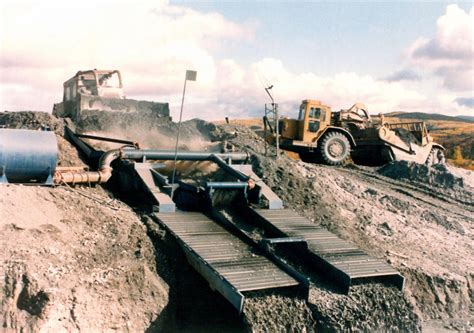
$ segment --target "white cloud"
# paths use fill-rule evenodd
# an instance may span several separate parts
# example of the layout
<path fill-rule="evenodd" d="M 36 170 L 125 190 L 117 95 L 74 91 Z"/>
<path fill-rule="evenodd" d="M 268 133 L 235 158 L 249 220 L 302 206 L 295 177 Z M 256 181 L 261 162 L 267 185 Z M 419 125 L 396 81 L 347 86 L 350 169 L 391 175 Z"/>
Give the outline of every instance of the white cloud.
<path fill-rule="evenodd" d="M 411 45 L 408 51 L 410 59 L 413 64 L 429 70 L 433 72 L 444 80 L 444 86 L 455 91 L 473 91 L 474 87 L 473 81 L 474 75 L 474 7 L 467 13 L 456 5 L 448 5 L 446 9 L 446 13 L 437 20 L 437 30 L 435 36 L 431 38 L 419 38 Z"/>
<path fill-rule="evenodd" d="M 222 40 L 251 40 L 253 35 L 252 25 L 240 25 L 225 19 L 222 15 L 201 13 L 184 7 L 170 5 L 162 1 L 119 2 L 111 1 L 82 1 L 74 3 L 57 0 L 40 2 L 31 1 L 8 1 L 0 4 L 0 106 L 5 109 L 20 108 L 35 108 L 35 100 L 42 100 L 41 96 L 49 95 L 51 99 L 50 106 L 40 105 L 42 109 L 51 110 L 53 102 L 61 98 L 62 83 L 79 70 L 94 68 L 117 68 L 122 70 L 126 93 L 131 96 L 163 95 L 167 97 L 179 93 L 186 68 L 199 69 L 199 86 L 212 86 L 216 75 L 216 63 L 210 52 L 216 49 Z M 31 95 L 21 101 L 13 96 L 6 86 L 13 84 L 29 87 Z"/>
<path fill-rule="evenodd" d="M 217 13 L 204 13 L 159 1 L 119 2 L 110 0 L 70 2 L 55 0 L 38 2 L 30 1 L 7 1 L 0 4 L 0 110 L 51 110 L 54 103 L 62 98 L 62 83 L 78 71 L 93 68 L 120 69 L 124 78 L 125 92 L 129 98 L 146 99 L 170 103 L 174 116 L 179 109 L 185 69 L 198 70 L 197 82 L 189 82 L 184 118 L 222 119 L 226 116 L 233 118 L 263 115 L 263 103 L 268 102 L 261 80 L 274 84 L 273 92 L 282 112 L 293 116 L 301 99 L 317 98 L 336 109 L 345 108 L 358 101 L 366 103 L 372 113 L 403 110 L 455 113 L 465 113 L 466 106 L 453 102 L 459 96 L 438 94 L 434 99 L 419 89 L 401 82 L 390 82 L 355 73 L 340 73 L 329 76 L 319 76 L 312 73 L 292 73 L 280 60 L 269 58 L 258 60 L 245 67 L 235 59 L 220 59 L 215 56 L 218 50 L 232 43 L 251 42 L 256 31 L 256 24 L 232 22 Z"/>
<path fill-rule="evenodd" d="M 310 73 L 295 74 L 286 69 L 280 60 L 267 58 L 251 65 L 249 69 L 244 69 L 233 63 L 232 68 L 235 74 L 227 75 L 234 78 L 239 77 L 238 81 L 232 83 L 233 89 L 227 89 L 224 85 L 222 90 L 218 92 L 222 101 L 235 101 L 246 107 L 255 116 L 261 115 L 263 111 L 263 104 L 269 101 L 259 77 L 264 76 L 266 83 L 274 86 L 271 91 L 276 101 L 280 106 L 281 113 L 294 116 L 301 100 L 310 98 L 319 99 L 337 109 L 350 107 L 354 102 L 363 101 L 368 106 L 372 113 L 387 112 L 396 109 L 402 109 L 409 105 L 420 105 L 427 98 L 416 91 L 407 89 L 401 83 L 393 83 L 375 79 L 370 76 L 362 76 L 355 73 L 340 73 L 333 76 L 323 77 Z"/>

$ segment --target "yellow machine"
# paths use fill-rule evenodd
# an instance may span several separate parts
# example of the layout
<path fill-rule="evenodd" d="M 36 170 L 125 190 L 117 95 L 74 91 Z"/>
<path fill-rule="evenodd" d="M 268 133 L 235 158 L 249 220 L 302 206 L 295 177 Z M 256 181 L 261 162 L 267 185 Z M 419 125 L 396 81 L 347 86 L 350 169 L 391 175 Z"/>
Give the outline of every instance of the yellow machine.
<path fill-rule="evenodd" d="M 168 103 L 161 103 L 131 99 L 127 99 L 123 91 L 122 77 L 119 70 L 100 70 L 95 69 L 91 70 L 79 71 L 63 84 L 63 98 L 62 102 L 54 104 L 53 111 L 53 115 L 60 117 L 70 117 L 77 125 L 89 117 L 95 117 L 96 112 L 108 112 L 117 116 L 115 118 L 127 119 L 126 121 L 148 115 L 152 118 L 161 118 L 166 121 L 169 120 L 169 107 Z M 110 124 L 118 119 L 110 119 Z"/>
<path fill-rule="evenodd" d="M 286 150 L 297 152 L 303 160 L 310 162 L 319 162 L 331 165 L 339 165 L 344 163 L 350 156 L 350 150 L 356 146 L 354 138 L 347 129 L 333 125 L 331 108 L 317 100 L 304 100 L 301 105 L 298 119 L 284 119 L 280 120 L 278 125 L 280 134 L 279 141 L 281 147 Z"/>
<path fill-rule="evenodd" d="M 351 157 L 357 164 L 372 165 L 378 165 L 397 160 L 402 160 L 431 164 L 444 162 L 443 147 L 433 141 L 427 130 L 425 122 L 397 123 L 389 123 L 385 122 L 382 115 L 377 123 L 372 120 L 365 105 L 361 103 L 355 103 L 350 109 L 333 112 L 330 107 L 317 100 L 305 100 L 301 103 L 298 119 L 278 119 L 279 138 L 279 145 L 283 149 L 299 153 L 302 160 L 309 162 L 317 162 L 332 165 L 341 165 Z M 265 117 L 265 127 L 272 129 L 271 125 Z M 266 138 L 276 140 L 274 133 Z"/>

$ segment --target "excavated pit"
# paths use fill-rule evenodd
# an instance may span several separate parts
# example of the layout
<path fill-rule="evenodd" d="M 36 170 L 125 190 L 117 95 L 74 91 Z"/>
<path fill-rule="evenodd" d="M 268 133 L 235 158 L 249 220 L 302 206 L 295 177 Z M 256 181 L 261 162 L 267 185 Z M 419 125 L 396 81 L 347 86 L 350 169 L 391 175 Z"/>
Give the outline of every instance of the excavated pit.
<path fill-rule="evenodd" d="M 291 207 L 317 224 L 324 226 L 340 237 L 356 244 L 363 250 L 376 257 L 383 258 L 407 278 L 404 297 L 410 304 L 409 308 L 423 321 L 423 327 L 430 330 L 439 329 L 467 330 L 472 329 L 472 283 L 474 266 L 472 262 L 472 239 L 474 223 L 472 201 L 472 172 L 447 165 L 448 177 L 462 178 L 463 186 L 454 193 L 449 189 L 435 183 L 429 184 L 424 183 L 424 177 L 396 179 L 384 176 L 374 168 L 351 165 L 343 167 L 330 167 L 305 163 L 291 159 L 283 154 L 275 161 L 275 149 L 267 147 L 270 158 L 265 156 L 265 143 L 258 134 L 246 127 L 231 124 L 219 127 L 221 137 L 239 149 L 251 153 L 254 171 Z M 428 172 L 436 173 L 438 168 L 431 168 Z M 400 327 L 408 327 L 409 320 Z"/>
<path fill-rule="evenodd" d="M 369 282 L 359 285 L 351 286 L 348 294 L 343 293 L 335 282 L 327 280 L 317 269 L 313 269 L 311 265 L 297 249 L 298 244 L 283 244 L 278 246 L 273 246 L 273 251 L 288 264 L 307 277 L 310 281 L 308 302 L 273 293 L 261 293 L 249 296 L 247 300 L 248 308 L 245 314 L 245 318 L 260 328 L 265 321 L 272 322 L 270 331 L 285 331 L 284 327 L 292 331 L 314 331 L 344 332 L 361 331 L 416 332 L 421 331 L 420 317 L 413 312 L 413 307 L 401 291 L 394 287 Z M 256 242 L 269 236 L 264 230 L 247 222 L 248 218 L 244 215 L 235 212 L 241 209 L 221 208 L 220 213 L 230 222 L 244 231 L 247 236 Z M 284 313 L 274 324 L 271 318 L 278 312 Z M 290 318 L 299 318 L 296 322 Z M 268 308 L 262 305 L 267 304 Z"/>
<path fill-rule="evenodd" d="M 196 120 L 187 123 L 190 132 L 182 136 L 189 139 L 179 148 L 188 149 L 217 149 L 217 143 L 224 140 L 251 154 L 255 171 L 290 207 L 374 255 L 385 258 L 407 278 L 407 287 L 404 295 L 395 289 L 373 284 L 352 287 L 350 295 L 343 295 L 319 281 L 313 282 L 308 303 L 275 293 L 248 295 L 243 320 L 232 314 L 223 298 L 210 290 L 205 282 L 188 266 L 184 258 L 176 259 L 171 240 L 162 239 L 147 223 L 140 222 L 137 213 L 100 188 L 26 188 L 32 199 L 23 206 L 58 201 L 57 209 L 65 215 L 58 225 L 31 225 L 31 218 L 16 216 L 23 224 L 9 222 L 3 228 L 4 236 L 18 241 L 5 243 L 3 260 L 16 268 L 6 275 L 18 285 L 28 285 L 20 298 L 4 289 L 1 300 L 4 326 L 17 330 L 54 328 L 107 330 L 116 329 L 159 331 L 209 331 L 211 325 L 219 331 L 374 331 L 419 331 L 419 318 L 427 321 L 436 319 L 453 329 L 469 331 L 472 302 L 472 265 L 468 259 L 472 250 L 471 241 L 473 220 L 470 212 L 442 212 L 437 208 L 429 208 L 416 191 L 409 198 L 397 192 L 395 186 L 370 171 L 370 177 L 350 168 L 331 168 L 296 162 L 283 156 L 277 161 L 263 156 L 265 143 L 249 128 L 229 125 L 218 127 Z M 21 112 L 17 113 L 0 113 L 0 126 L 37 129 L 46 125 L 58 134 L 61 165 L 84 165 L 75 149 L 62 137 L 63 123 L 46 113 Z M 142 140 L 145 146 L 172 149 L 174 141 L 169 139 L 175 132 L 165 125 L 158 129 L 165 135 L 155 140 L 148 130 L 126 130 L 127 138 Z M 0 202 L 14 212 L 18 201 L 28 198 L 21 186 L 6 186 Z M 70 253 L 51 267 L 47 265 L 57 253 L 46 246 L 52 239 L 59 239 L 63 253 Z M 447 238 L 442 248 L 445 259 L 427 244 Z M 203 300 L 199 308 L 219 308 L 217 312 L 198 311 L 192 304 L 198 298 Z M 79 243 L 60 241 L 66 231 L 74 233 Z M 100 318 L 89 310 L 97 303 L 100 309 L 114 309 L 108 313 L 98 311 Z M 410 230 L 429 239 L 417 243 L 409 234 Z M 464 174 L 456 170 L 457 177 L 464 177 L 464 191 L 472 193 Z M 31 250 L 41 254 L 36 263 L 30 262 Z M 124 129 L 114 129 L 111 136 L 123 138 Z M 403 178 L 395 181 L 408 184 L 416 184 L 416 179 Z M 67 276 L 65 282 L 60 284 L 49 276 Z M 187 175 L 183 166 L 183 178 L 193 179 L 197 174 Z M 448 246 L 457 241 L 457 253 Z M 38 245 L 30 246 L 33 235 Z M 4 193 L 16 192 L 6 199 Z M 124 263 L 120 253 L 127 253 Z M 84 212 L 75 217 L 76 210 Z"/>

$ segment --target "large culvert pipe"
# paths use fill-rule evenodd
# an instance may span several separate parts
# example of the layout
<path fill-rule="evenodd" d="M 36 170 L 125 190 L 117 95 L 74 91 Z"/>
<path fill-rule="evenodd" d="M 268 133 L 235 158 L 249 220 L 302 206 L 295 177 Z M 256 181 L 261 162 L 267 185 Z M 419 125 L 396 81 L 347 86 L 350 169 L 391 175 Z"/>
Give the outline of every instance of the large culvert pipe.
<path fill-rule="evenodd" d="M 58 146 L 55 132 L 20 129 L 0 129 L 0 183 L 29 183 L 52 184 L 52 177 L 55 171 L 58 157 Z"/>

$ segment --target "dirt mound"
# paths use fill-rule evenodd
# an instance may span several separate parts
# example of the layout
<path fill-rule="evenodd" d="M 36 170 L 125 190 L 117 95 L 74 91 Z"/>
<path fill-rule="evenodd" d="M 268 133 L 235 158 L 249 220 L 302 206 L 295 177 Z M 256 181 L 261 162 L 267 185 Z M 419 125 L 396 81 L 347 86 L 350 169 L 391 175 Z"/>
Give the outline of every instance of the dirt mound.
<path fill-rule="evenodd" d="M 313 318 L 311 311 L 305 301 L 297 298 L 291 297 L 276 293 L 268 293 L 256 292 L 250 295 L 247 295 L 245 303 L 244 314 L 244 319 L 247 323 L 253 332 L 316 332 L 316 324 Z"/>
<path fill-rule="evenodd" d="M 419 319 L 406 299 L 399 290 L 376 284 L 367 284 L 351 287 L 349 295 L 340 294 L 312 285 L 310 289 L 309 302 L 280 294 L 274 293 L 255 293 L 246 297 L 244 317 L 252 330 L 258 332 L 268 331 L 275 332 L 316 332 L 320 331 L 339 332 L 364 332 L 375 331 L 398 332 L 421 332 L 421 327 Z"/>
<path fill-rule="evenodd" d="M 365 284 L 351 287 L 349 295 L 339 295 L 320 289 L 312 288 L 310 294 L 310 307 L 317 318 L 319 327 L 325 330 L 338 331 L 360 331 L 367 332 L 374 331 L 397 332 L 420 332 L 421 328 L 420 321 L 414 313 L 412 307 L 407 301 L 402 292 L 396 289 L 377 284 Z"/>
<path fill-rule="evenodd" d="M 169 120 L 169 118 L 163 118 L 147 115 L 149 114 L 116 114 L 112 112 L 91 111 L 82 119 L 77 126 L 78 132 L 123 139 L 139 142 L 142 148 L 163 149 L 175 149 L 178 124 Z M 217 128 L 213 124 L 197 119 L 182 122 L 180 130 L 180 136 L 179 149 L 184 150 L 213 150 L 213 131 Z M 107 148 L 112 148 L 115 146 L 108 144 L 101 145 Z"/>
<path fill-rule="evenodd" d="M 30 129 L 34 130 L 38 130 L 42 129 L 55 131 L 58 135 L 62 135 L 64 130 L 63 121 L 55 117 L 48 113 L 44 112 L 39 112 L 24 111 L 20 112 L 0 112 L 0 128 Z"/>
<path fill-rule="evenodd" d="M 143 331 L 157 318 L 167 302 L 167 285 L 156 274 L 154 250 L 146 235 L 145 229 L 137 217 L 126 205 L 114 200 L 100 188 L 80 189 L 33 187 L 17 185 L 0 186 L 0 239 L 2 258 L 1 286 L 3 291 L 0 295 L 0 318 L 3 329 L 11 329 L 15 331 L 36 331 L 40 330 L 59 331 L 101 331 L 113 329 L 123 331 Z"/>
<path fill-rule="evenodd" d="M 472 197 L 474 192 L 469 185 L 471 174 L 447 165 L 448 171 L 441 167 L 430 171 L 441 178 L 426 176 L 432 184 L 438 182 L 444 185 L 425 185 L 405 178 L 388 178 L 375 168 L 351 166 L 345 167 L 330 167 L 293 160 L 282 154 L 276 161 L 274 147 L 268 147 L 269 158 L 264 156 L 265 145 L 261 137 L 248 128 L 234 125 L 219 126 L 221 138 L 235 145 L 237 150 L 247 151 L 251 154 L 254 170 L 283 200 L 287 207 L 292 208 L 316 223 L 324 226 L 342 238 L 356 244 L 371 255 L 385 259 L 407 278 L 404 297 L 390 290 L 373 292 L 368 290 L 368 295 L 374 293 L 393 302 L 398 310 L 389 313 L 379 324 L 387 328 L 397 321 L 395 313 L 417 313 L 424 321 L 435 319 L 447 323 L 453 320 L 463 323 L 461 327 L 469 327 L 469 309 L 472 305 L 471 294 L 473 265 L 471 261 L 474 220 L 472 216 Z M 314 317 L 333 327 L 335 321 L 351 326 L 350 318 L 380 318 L 381 314 L 374 310 L 374 305 L 361 305 L 354 308 L 356 312 L 352 313 L 351 306 L 340 306 L 347 311 L 335 311 L 333 320 L 330 314 L 338 299 L 345 299 L 329 292 L 326 297 L 315 297 L 316 301 Z M 401 328 L 416 322 L 410 320 L 397 322 Z M 374 322 L 361 322 L 359 327 L 363 327 Z M 384 300 L 376 306 L 383 308 Z M 406 307 L 406 299 L 412 306 Z M 320 296 L 323 291 L 317 289 Z"/>
<path fill-rule="evenodd" d="M 443 164 L 436 164 L 432 166 L 428 166 L 412 162 L 402 161 L 395 161 L 382 166 L 378 171 L 379 173 L 385 176 L 395 179 L 402 179 L 440 187 L 447 189 L 462 189 L 466 186 L 463 177 L 458 177 L 451 173 L 447 166 Z"/>

